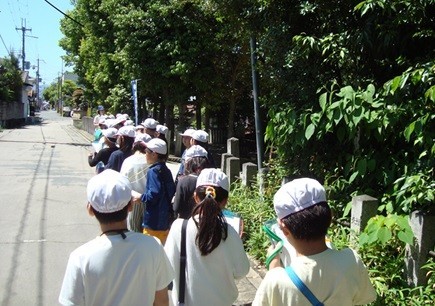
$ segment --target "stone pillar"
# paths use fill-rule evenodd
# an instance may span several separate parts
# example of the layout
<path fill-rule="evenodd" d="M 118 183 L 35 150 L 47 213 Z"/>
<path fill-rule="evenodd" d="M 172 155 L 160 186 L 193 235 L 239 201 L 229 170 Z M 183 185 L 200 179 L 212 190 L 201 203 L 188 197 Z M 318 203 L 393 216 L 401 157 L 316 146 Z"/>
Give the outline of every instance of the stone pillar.
<path fill-rule="evenodd" d="M 246 186 L 250 186 L 251 185 L 255 182 L 257 173 L 257 165 L 253 163 L 249 162 L 250 163 L 243 163 L 242 166 L 242 173 L 241 177 L 242 181 L 242 185 Z"/>
<path fill-rule="evenodd" d="M 241 158 L 240 157 L 239 140 L 239 139 L 232 137 L 227 140 L 227 153 L 231 154 L 235 157 Z"/>
<path fill-rule="evenodd" d="M 227 160 L 226 169 L 226 173 L 228 177 L 230 185 L 232 184 L 239 178 L 240 174 L 240 159 L 236 157 L 229 157 Z"/>
<path fill-rule="evenodd" d="M 406 267 L 407 281 L 410 286 L 415 286 L 426 285 L 428 280 L 426 276 L 428 271 L 421 268 L 428 261 L 429 252 L 435 247 L 435 215 L 428 214 L 418 211 L 413 211 L 410 216 L 409 222 L 415 238 L 414 245 L 406 245 L 405 254 L 405 263 Z"/>
<path fill-rule="evenodd" d="M 257 173 L 257 178 L 259 185 L 259 187 L 261 198 L 265 192 L 266 186 L 265 187 L 266 177 L 267 173 L 268 175 L 269 169 L 270 168 L 260 168 L 258 174 Z"/>
<path fill-rule="evenodd" d="M 233 157 L 234 157 L 234 156 L 228 153 L 223 153 L 221 156 L 221 169 L 224 173 L 228 175 L 227 170 L 227 162 L 228 158 Z"/>
<path fill-rule="evenodd" d="M 371 197 L 367 195 L 359 195 L 361 196 L 356 196 L 352 198 L 351 223 L 351 229 L 358 233 L 364 230 L 365 226 L 366 226 L 369 219 L 377 215 L 378 201 L 376 198 Z"/>

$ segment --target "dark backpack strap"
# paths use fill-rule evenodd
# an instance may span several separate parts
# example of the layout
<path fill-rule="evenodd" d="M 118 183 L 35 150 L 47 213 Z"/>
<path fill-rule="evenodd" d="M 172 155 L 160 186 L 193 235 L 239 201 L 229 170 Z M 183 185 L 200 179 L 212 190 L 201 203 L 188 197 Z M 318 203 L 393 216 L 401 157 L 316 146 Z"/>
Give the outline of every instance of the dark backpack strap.
<path fill-rule="evenodd" d="M 285 269 L 290 278 L 298 289 L 299 289 L 310 302 L 312 305 L 317 306 L 323 306 L 323 302 L 322 304 L 314 295 L 310 290 L 302 281 L 292 268 L 289 266 L 285 268 Z"/>
<path fill-rule="evenodd" d="M 180 256 L 180 264 L 179 285 L 178 291 L 179 295 L 179 304 L 184 304 L 185 296 L 185 289 L 186 281 L 185 277 L 186 259 L 186 231 L 187 227 L 188 219 L 184 219 L 182 225 L 181 235 Z"/>

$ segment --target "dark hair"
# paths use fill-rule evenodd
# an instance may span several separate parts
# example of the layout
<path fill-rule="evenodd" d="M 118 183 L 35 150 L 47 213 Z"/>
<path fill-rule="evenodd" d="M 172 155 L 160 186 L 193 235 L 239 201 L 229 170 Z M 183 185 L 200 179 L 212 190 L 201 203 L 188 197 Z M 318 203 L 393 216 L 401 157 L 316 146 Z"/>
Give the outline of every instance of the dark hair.
<path fill-rule="evenodd" d="M 282 219 L 282 221 L 287 229 L 289 230 L 295 239 L 303 240 L 307 240 L 307 241 L 320 239 L 326 235 L 332 219 L 332 213 L 330 208 L 327 202 L 321 202 L 317 204 L 298 212 L 292 214 Z"/>
<path fill-rule="evenodd" d="M 94 214 L 98 221 L 102 224 L 108 224 L 121 221 L 126 220 L 128 213 L 128 206 L 130 205 L 126 205 L 124 208 L 118 211 L 110 213 L 103 213 L 99 212 L 96 210 L 91 206 L 91 208 Z"/>
<path fill-rule="evenodd" d="M 133 145 L 135 138 L 131 137 L 123 136 L 122 135 L 123 139 L 122 147 L 121 147 L 118 149 L 124 152 L 124 153 L 131 152 L 132 150 Z"/>
<path fill-rule="evenodd" d="M 200 156 L 196 156 L 189 159 L 185 162 L 184 175 L 188 175 L 192 173 L 196 173 L 199 169 L 200 170 L 211 167 L 210 166 L 207 157 Z"/>
<path fill-rule="evenodd" d="M 163 133 L 159 133 L 159 136 L 157 138 L 164 140 L 166 144 L 168 143 L 166 138 L 164 134 Z"/>
<path fill-rule="evenodd" d="M 145 154 L 146 147 L 145 143 L 141 141 L 138 141 L 133 143 L 132 152 L 135 153 L 136 151 L 140 151 L 141 153 Z"/>
<path fill-rule="evenodd" d="M 199 219 L 193 218 L 198 230 L 195 241 L 202 255 L 204 256 L 209 254 L 220 244 L 221 240 L 226 240 L 228 233 L 228 226 L 218 202 L 222 201 L 228 197 L 228 191 L 220 187 L 208 186 L 200 186 L 196 188 L 196 195 L 202 201 L 193 208 L 192 216 L 199 215 Z M 216 194 L 214 199 L 210 193 L 205 193 L 211 189 Z"/>

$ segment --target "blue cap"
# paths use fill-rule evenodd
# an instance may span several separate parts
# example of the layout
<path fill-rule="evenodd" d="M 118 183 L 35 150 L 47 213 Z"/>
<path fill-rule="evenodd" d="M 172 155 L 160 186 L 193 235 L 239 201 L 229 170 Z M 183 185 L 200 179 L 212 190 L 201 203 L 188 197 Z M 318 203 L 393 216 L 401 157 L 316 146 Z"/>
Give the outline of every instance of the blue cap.
<path fill-rule="evenodd" d="M 98 109 L 98 111 L 104 110 L 104 107 L 101 105 L 99 105 L 97 109 Z"/>

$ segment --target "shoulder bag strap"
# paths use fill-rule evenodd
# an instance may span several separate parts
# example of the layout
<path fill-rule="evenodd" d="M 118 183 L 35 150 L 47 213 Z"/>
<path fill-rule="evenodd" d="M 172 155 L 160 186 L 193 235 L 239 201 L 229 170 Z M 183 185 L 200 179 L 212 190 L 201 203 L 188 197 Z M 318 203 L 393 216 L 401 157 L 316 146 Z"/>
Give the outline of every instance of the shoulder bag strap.
<path fill-rule="evenodd" d="M 299 289 L 310 302 L 312 305 L 317 306 L 323 306 L 323 302 L 322 304 L 314 295 L 310 290 L 302 281 L 292 268 L 289 266 L 285 268 L 285 269 L 290 278 L 298 289 Z"/>
<path fill-rule="evenodd" d="M 180 256 L 180 264 L 179 285 L 178 291 L 179 295 L 179 305 L 184 305 L 185 295 L 185 287 L 186 281 L 185 277 L 186 259 L 186 231 L 187 227 L 188 219 L 184 219 L 182 225 L 181 235 Z"/>

